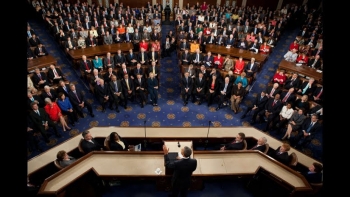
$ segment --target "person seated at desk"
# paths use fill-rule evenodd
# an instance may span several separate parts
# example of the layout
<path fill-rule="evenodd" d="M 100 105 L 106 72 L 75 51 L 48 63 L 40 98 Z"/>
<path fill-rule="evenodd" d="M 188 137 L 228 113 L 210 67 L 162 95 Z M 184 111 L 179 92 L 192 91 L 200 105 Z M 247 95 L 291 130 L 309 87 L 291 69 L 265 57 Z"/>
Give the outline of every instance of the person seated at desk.
<path fill-rule="evenodd" d="M 259 68 L 257 62 L 256 64 L 255 59 L 256 58 L 252 57 L 250 62 L 247 62 L 249 63 L 245 66 L 244 71 L 247 75 L 248 78 L 253 77 L 254 77 L 255 73 L 257 73 Z"/>
<path fill-rule="evenodd" d="M 323 166 L 319 163 L 315 162 L 309 166 L 308 171 L 304 172 L 302 172 L 302 174 L 306 179 L 309 183 L 322 183 L 322 174 Z"/>
<path fill-rule="evenodd" d="M 238 42 L 237 44 L 237 48 L 246 50 L 247 48 L 248 50 L 248 43 L 243 36 Z"/>
<path fill-rule="evenodd" d="M 96 37 L 95 39 L 93 35 L 89 35 L 89 37 L 85 39 L 86 46 L 90 47 L 94 47 L 97 46 L 98 42 L 97 44 L 97 40 Z"/>
<path fill-rule="evenodd" d="M 257 39 L 256 39 L 252 42 L 251 43 L 248 47 L 249 51 L 251 51 L 257 54 L 260 48 L 260 44 L 259 44 Z"/>
<path fill-rule="evenodd" d="M 287 79 L 286 75 L 284 74 L 284 70 L 280 70 L 279 72 L 276 72 L 272 78 L 272 82 L 274 83 L 278 83 L 281 87 L 283 86 Z"/>
<path fill-rule="evenodd" d="M 300 109 L 296 111 L 295 111 L 289 120 L 288 126 L 284 136 L 280 139 L 284 140 L 285 138 L 289 139 L 292 131 L 296 131 L 297 130 L 301 127 L 303 123 L 306 118 L 306 116 L 304 114 L 304 109 Z"/>
<path fill-rule="evenodd" d="M 261 45 L 259 50 L 261 54 L 269 54 L 270 52 L 270 46 L 268 45 L 267 44 L 266 40 L 265 43 L 264 41 L 262 45 Z"/>
<path fill-rule="evenodd" d="M 317 114 L 312 114 L 310 117 L 306 118 L 301 127 L 299 131 L 297 136 L 295 136 L 293 144 L 296 145 L 293 147 L 298 149 L 306 147 L 314 138 L 316 134 L 320 131 L 322 126 L 321 123 L 319 123 Z"/>
<path fill-rule="evenodd" d="M 79 49 L 83 49 L 86 48 L 86 42 L 84 37 L 83 36 L 79 36 L 79 38 L 77 42 L 78 46 Z"/>
<path fill-rule="evenodd" d="M 298 91 L 301 84 L 301 82 L 300 78 L 299 78 L 297 73 L 293 73 L 291 77 L 288 78 L 285 82 L 284 89 L 289 89 L 293 87 L 295 91 Z"/>
<path fill-rule="evenodd" d="M 234 66 L 233 60 L 231 59 L 230 55 L 227 55 L 225 58 L 224 62 L 223 60 L 222 68 L 224 68 L 224 70 L 228 72 L 233 70 Z"/>
<path fill-rule="evenodd" d="M 47 72 L 47 76 L 50 82 L 54 84 L 59 84 L 57 83 L 61 80 L 65 80 L 65 78 L 63 74 L 63 73 L 60 68 L 56 67 L 54 66 L 56 65 L 51 64 L 49 67 L 49 68 Z"/>
<path fill-rule="evenodd" d="M 45 98 L 45 100 L 44 100 L 46 104 L 44 108 L 50 119 L 54 122 L 60 122 L 63 128 L 64 133 L 65 132 L 67 128 L 68 131 L 72 129 L 70 128 L 65 120 L 60 108 L 56 102 L 52 102 L 50 98 Z"/>
<path fill-rule="evenodd" d="M 315 58 L 311 58 L 307 65 L 312 68 L 322 70 L 322 66 L 321 68 L 322 63 L 320 59 L 320 56 L 318 55 L 316 55 Z"/>
<path fill-rule="evenodd" d="M 83 140 L 82 140 L 80 145 L 85 154 L 89 153 L 93 151 L 96 151 L 103 150 L 103 146 L 97 141 L 93 138 L 90 132 L 91 131 L 85 130 L 87 131 L 83 131 L 82 134 Z"/>
<path fill-rule="evenodd" d="M 226 144 L 219 149 L 221 150 L 243 150 L 244 146 L 245 134 L 243 132 L 239 132 L 236 137 L 234 141 L 231 142 Z"/>
<path fill-rule="evenodd" d="M 33 78 L 33 82 L 35 86 L 35 87 L 40 88 L 42 88 L 47 85 L 51 85 L 49 83 L 49 81 L 45 72 L 41 72 L 39 68 L 35 68 L 35 73 L 33 75 L 32 80 Z"/>
<path fill-rule="evenodd" d="M 273 154 L 269 155 L 276 160 L 286 165 L 288 165 L 289 161 L 289 157 L 288 152 L 290 149 L 290 145 L 286 143 L 284 143 L 276 149 L 277 150 L 271 153 Z"/>
<path fill-rule="evenodd" d="M 234 70 L 233 71 L 234 73 L 239 75 L 244 71 L 245 63 L 243 60 L 243 57 L 241 56 L 240 55 L 239 59 L 236 59 L 235 62 Z"/>
<path fill-rule="evenodd" d="M 121 138 L 117 132 L 111 132 L 111 134 L 109 136 L 108 144 L 111 151 L 130 151 L 130 150 L 132 147 L 132 145 L 129 145 L 125 139 Z"/>
<path fill-rule="evenodd" d="M 59 166 L 61 166 L 63 168 L 68 166 L 77 160 L 73 157 L 68 155 L 66 151 L 62 150 L 58 152 L 57 155 L 56 155 Z"/>
<path fill-rule="evenodd" d="M 75 42 L 74 43 L 71 39 L 71 37 L 67 37 L 67 41 L 65 41 L 65 47 L 67 52 L 71 50 L 75 50 L 76 49 L 76 45 Z"/>
<path fill-rule="evenodd" d="M 47 56 L 48 54 L 47 50 L 46 49 L 43 45 L 43 44 L 40 43 L 34 50 L 34 54 L 38 57 Z"/>
<path fill-rule="evenodd" d="M 291 49 L 293 50 L 289 51 L 283 56 L 286 61 L 292 62 L 296 62 L 298 55 L 296 52 L 297 52 L 297 49 Z"/>
<path fill-rule="evenodd" d="M 266 145 L 267 141 L 266 137 L 260 137 L 258 140 L 256 145 L 249 150 L 257 150 L 263 152 L 266 150 Z"/>
<path fill-rule="evenodd" d="M 300 53 L 296 60 L 296 63 L 301 64 L 309 65 L 308 64 L 308 58 L 305 53 Z"/>

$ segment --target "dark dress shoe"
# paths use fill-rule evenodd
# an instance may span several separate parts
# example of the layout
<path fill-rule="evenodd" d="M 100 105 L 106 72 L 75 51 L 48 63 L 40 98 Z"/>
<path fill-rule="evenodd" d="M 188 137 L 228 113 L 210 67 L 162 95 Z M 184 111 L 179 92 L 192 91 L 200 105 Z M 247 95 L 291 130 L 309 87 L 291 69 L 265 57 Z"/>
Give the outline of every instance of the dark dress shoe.
<path fill-rule="evenodd" d="M 61 137 L 63 136 L 59 133 L 57 133 L 56 136 L 60 138 Z"/>
<path fill-rule="evenodd" d="M 221 108 L 219 107 L 217 107 L 216 110 L 217 111 Z"/>
<path fill-rule="evenodd" d="M 125 104 L 124 109 L 127 109 L 127 106 Z"/>
<path fill-rule="evenodd" d="M 183 106 L 186 106 L 186 102 L 185 103 L 184 101 Z"/>
<path fill-rule="evenodd" d="M 75 124 L 75 123 L 71 123 L 71 124 L 74 128 Z"/>
<path fill-rule="evenodd" d="M 242 115 L 240 119 L 244 119 L 246 116 L 247 115 Z"/>
<path fill-rule="evenodd" d="M 119 109 L 117 107 L 116 112 L 119 113 L 120 113 Z"/>
<path fill-rule="evenodd" d="M 92 118 L 93 117 L 96 116 L 92 113 L 90 114 Z"/>
<path fill-rule="evenodd" d="M 199 101 L 198 105 L 201 105 L 201 102 Z"/>
<path fill-rule="evenodd" d="M 107 109 L 103 109 L 102 112 L 104 113 L 106 110 Z"/>
<path fill-rule="evenodd" d="M 141 104 L 141 108 L 144 108 L 144 106 L 145 105 Z"/>
<path fill-rule="evenodd" d="M 110 111 L 111 110 L 115 109 L 113 107 L 109 107 Z"/>
<path fill-rule="evenodd" d="M 256 123 L 254 120 L 251 120 L 250 123 L 252 125 Z"/>

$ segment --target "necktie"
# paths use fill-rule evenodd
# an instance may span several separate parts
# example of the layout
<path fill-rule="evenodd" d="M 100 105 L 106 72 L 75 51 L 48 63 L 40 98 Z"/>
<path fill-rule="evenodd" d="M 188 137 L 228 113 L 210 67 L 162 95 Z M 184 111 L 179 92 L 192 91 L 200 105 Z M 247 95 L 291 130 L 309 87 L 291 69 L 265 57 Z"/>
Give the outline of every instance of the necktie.
<path fill-rule="evenodd" d="M 114 82 L 115 87 L 115 91 L 118 92 L 118 89 L 117 82 Z"/>
<path fill-rule="evenodd" d="M 155 61 L 154 54 L 154 52 L 152 52 L 152 60 Z"/>
<path fill-rule="evenodd" d="M 29 100 L 34 101 L 34 98 L 33 97 Z"/>
<path fill-rule="evenodd" d="M 128 85 L 128 80 L 126 80 L 126 84 L 129 91 L 130 90 L 129 83 Z"/>
<path fill-rule="evenodd" d="M 42 78 L 40 74 L 38 74 L 38 76 L 40 79 L 41 81 L 42 79 Z"/>
<path fill-rule="evenodd" d="M 66 92 L 67 92 L 67 88 L 64 86 L 63 88 L 65 91 Z"/>
<path fill-rule="evenodd" d="M 86 70 L 90 70 L 90 67 L 89 69 L 88 65 L 86 61 L 84 62 L 85 64 Z"/>
<path fill-rule="evenodd" d="M 314 123 L 312 121 L 311 123 L 307 129 L 306 132 L 309 133 Z"/>
<path fill-rule="evenodd" d="M 138 80 L 140 84 L 141 86 L 141 79 Z"/>
<path fill-rule="evenodd" d="M 276 99 L 272 104 L 273 107 L 276 103 Z"/>
<path fill-rule="evenodd" d="M 290 83 L 290 85 L 292 85 L 295 79 L 293 78 Z"/>
<path fill-rule="evenodd" d="M 59 77 L 59 76 L 55 69 L 53 70 L 55 77 Z"/>
<path fill-rule="evenodd" d="M 128 73 L 127 72 L 125 68 L 124 70 L 124 74 Z"/>
<path fill-rule="evenodd" d="M 52 96 L 50 92 L 47 93 L 51 98 Z"/>
<path fill-rule="evenodd" d="M 227 88 L 227 84 L 226 83 L 223 91 L 226 92 Z"/>
<path fill-rule="evenodd" d="M 36 113 L 40 116 L 39 110 L 36 110 Z"/>
<path fill-rule="evenodd" d="M 142 62 L 144 62 L 144 53 L 142 53 Z"/>
<path fill-rule="evenodd" d="M 77 94 L 75 90 L 74 93 L 79 103 L 80 103 L 80 99 L 79 99 Z"/>
<path fill-rule="evenodd" d="M 323 88 L 322 88 L 319 93 L 316 97 L 319 98 L 321 95 L 323 91 Z"/>
<path fill-rule="evenodd" d="M 271 91 L 270 96 L 273 96 L 273 94 L 275 90 L 274 87 Z"/>
<path fill-rule="evenodd" d="M 153 67 L 153 74 L 155 74 L 155 67 Z"/>
<path fill-rule="evenodd" d="M 309 86 L 309 84 L 307 84 L 304 89 L 303 88 L 302 94 L 306 94 L 305 93 L 307 90 Z"/>
<path fill-rule="evenodd" d="M 110 58 L 108 58 L 108 64 L 110 64 Z"/>
<path fill-rule="evenodd" d="M 256 145 L 250 149 L 252 150 L 257 147 L 259 146 L 257 145 Z"/>
<path fill-rule="evenodd" d="M 91 44 L 94 45 L 93 39 L 91 39 Z"/>
<path fill-rule="evenodd" d="M 290 93 L 289 91 L 283 99 L 282 102 L 286 102 L 286 101 L 288 98 L 290 94 Z"/>

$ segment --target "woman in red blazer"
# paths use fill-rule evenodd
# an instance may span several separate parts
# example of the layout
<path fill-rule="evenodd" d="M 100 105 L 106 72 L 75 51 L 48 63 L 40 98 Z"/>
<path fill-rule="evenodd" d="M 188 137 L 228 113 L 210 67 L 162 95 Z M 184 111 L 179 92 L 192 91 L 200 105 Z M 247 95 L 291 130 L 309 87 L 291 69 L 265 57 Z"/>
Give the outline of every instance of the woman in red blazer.
<path fill-rule="evenodd" d="M 52 102 L 50 98 L 46 97 L 45 100 L 46 106 L 45 104 L 44 108 L 46 112 L 49 116 L 49 117 L 52 121 L 56 122 L 60 121 L 61 124 L 63 128 L 63 131 L 70 130 L 72 130 L 71 129 L 66 122 L 61 112 L 61 110 L 57 104 L 56 102 Z"/>

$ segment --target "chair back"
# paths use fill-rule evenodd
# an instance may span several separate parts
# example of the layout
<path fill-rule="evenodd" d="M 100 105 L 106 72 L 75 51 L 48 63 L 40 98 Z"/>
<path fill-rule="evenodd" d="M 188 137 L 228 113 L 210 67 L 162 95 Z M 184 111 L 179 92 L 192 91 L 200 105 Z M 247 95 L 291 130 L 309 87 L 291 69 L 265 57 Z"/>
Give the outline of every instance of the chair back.
<path fill-rule="evenodd" d="M 267 154 L 267 153 L 269 149 L 269 144 L 267 142 L 265 145 L 266 147 L 263 153 L 266 154 Z"/>
<path fill-rule="evenodd" d="M 110 136 L 107 136 L 104 141 L 104 147 L 107 149 L 105 150 L 110 150 L 109 144 Z"/>
<path fill-rule="evenodd" d="M 293 152 L 289 155 L 290 161 L 289 165 L 295 167 L 297 165 L 298 161 L 298 160 L 297 156 L 295 152 Z"/>
<path fill-rule="evenodd" d="M 243 140 L 243 144 L 244 144 L 243 150 L 247 150 L 247 144 L 246 140 Z"/>
<path fill-rule="evenodd" d="M 60 170 L 61 169 L 63 169 L 62 165 L 61 167 L 57 159 L 53 161 L 55 162 L 54 163 L 56 167 Z"/>
<path fill-rule="evenodd" d="M 310 183 L 311 186 L 313 190 L 313 194 L 315 194 L 319 192 L 323 186 L 323 183 Z"/>
<path fill-rule="evenodd" d="M 81 144 L 84 139 L 81 139 L 79 142 L 78 146 L 79 152 L 82 152 L 80 153 L 85 154 L 84 150 L 82 149 Z"/>

